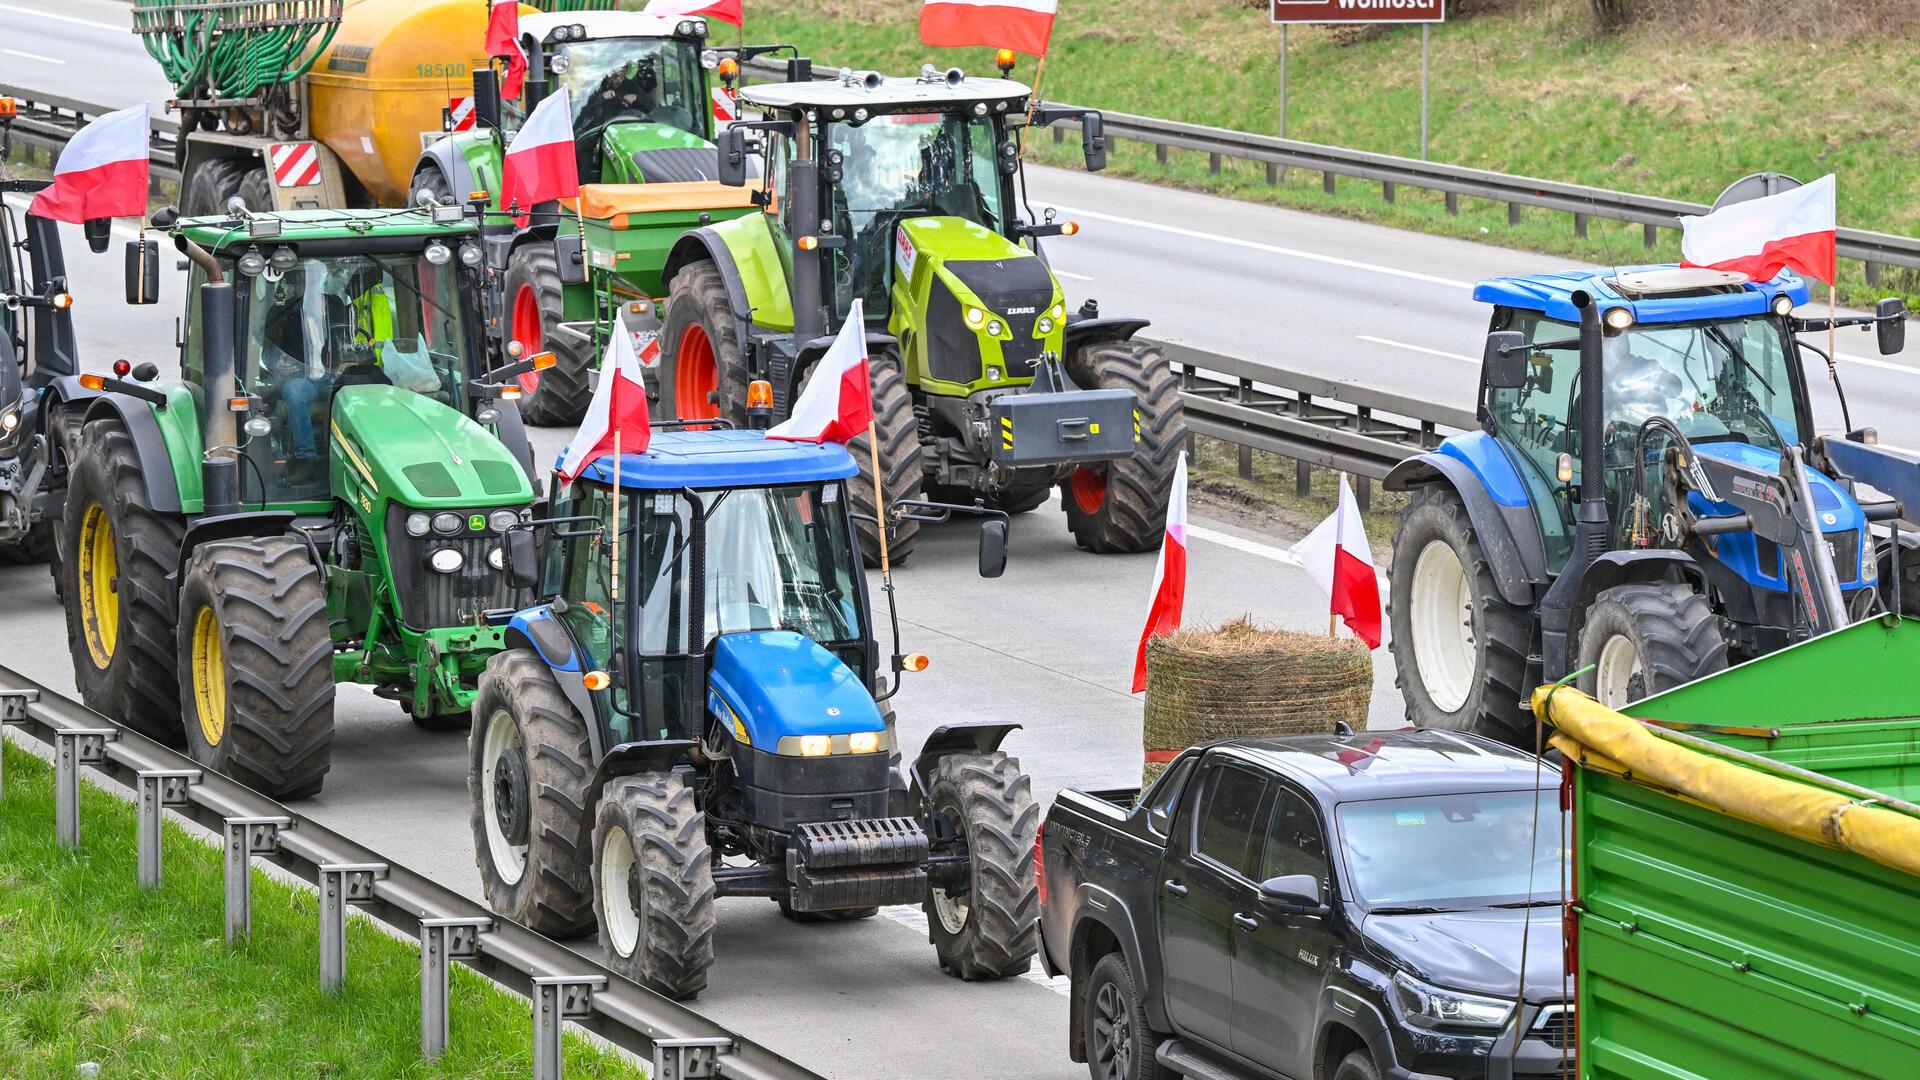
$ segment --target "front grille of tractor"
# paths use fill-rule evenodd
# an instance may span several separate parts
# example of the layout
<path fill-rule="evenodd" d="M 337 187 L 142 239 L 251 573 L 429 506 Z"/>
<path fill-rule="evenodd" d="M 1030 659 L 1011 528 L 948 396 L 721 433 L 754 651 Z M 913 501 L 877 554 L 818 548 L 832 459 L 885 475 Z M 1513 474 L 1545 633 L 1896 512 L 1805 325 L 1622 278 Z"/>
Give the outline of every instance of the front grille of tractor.
<path fill-rule="evenodd" d="M 404 525 L 405 511 L 397 508 L 388 525 L 389 552 L 394 572 L 396 594 L 406 626 L 419 630 L 477 624 L 477 614 L 489 610 L 516 609 L 530 602 L 527 594 L 510 588 L 503 570 L 495 570 L 488 562 L 489 553 L 503 543 L 500 536 L 489 533 L 448 537 L 435 534 L 417 538 L 406 535 Z M 444 548 L 458 549 L 463 556 L 461 568 L 451 573 L 436 572 L 428 563 L 430 552 Z"/>

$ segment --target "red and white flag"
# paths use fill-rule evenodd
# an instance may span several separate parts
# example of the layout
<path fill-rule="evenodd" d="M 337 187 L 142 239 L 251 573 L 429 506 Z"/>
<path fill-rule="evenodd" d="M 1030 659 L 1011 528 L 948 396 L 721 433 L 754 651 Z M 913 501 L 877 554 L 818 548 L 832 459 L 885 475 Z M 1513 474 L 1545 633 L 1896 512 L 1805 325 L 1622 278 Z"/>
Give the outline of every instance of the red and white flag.
<path fill-rule="evenodd" d="M 631 335 L 616 327 L 609 340 L 599 371 L 598 383 L 583 422 L 566 448 L 557 471 L 570 484 L 594 460 L 615 452 L 616 441 L 621 454 L 646 452 L 651 441 L 647 394 Z"/>
<path fill-rule="evenodd" d="M 524 227 L 531 209 L 540 202 L 577 197 L 579 188 L 578 173 L 568 91 L 563 85 L 538 104 L 512 140 L 503 159 L 499 206 L 515 209 L 517 223 Z"/>
<path fill-rule="evenodd" d="M 1311 577 L 1329 594 L 1331 612 L 1340 616 L 1356 636 L 1367 643 L 1370 649 L 1379 647 L 1382 635 L 1382 612 L 1377 577 L 1364 526 L 1345 474 L 1341 473 L 1339 503 L 1334 513 L 1294 546 L 1293 551 Z"/>
<path fill-rule="evenodd" d="M 1727 206 L 1703 216 L 1683 216 L 1683 265 L 1741 272 L 1754 281 L 1769 281 L 1785 267 L 1831 285 L 1836 281 L 1836 180 L 1831 173 L 1799 188 Z"/>
<path fill-rule="evenodd" d="M 998 48 L 1003 47 L 1037 57 L 1046 55 L 1058 0 L 925 0 L 919 21 L 921 39 L 925 45 L 944 47 L 984 46 Z"/>
<path fill-rule="evenodd" d="M 52 184 L 35 195 L 26 213 L 46 218 L 73 223 L 102 218 L 146 216 L 149 177 L 148 106 L 144 103 L 98 117 L 75 134 L 66 144 L 55 167 Z"/>
<path fill-rule="evenodd" d="M 1186 456 L 1183 450 L 1177 461 L 1167 513 L 1164 538 L 1156 568 L 1151 605 L 1138 647 L 1131 692 L 1144 692 L 1147 682 L 1146 649 L 1150 637 L 1172 633 L 1180 628 L 1186 585 L 1187 557 L 1187 471 Z"/>
<path fill-rule="evenodd" d="M 807 385 L 795 401 L 788 419 L 765 432 L 767 438 L 818 443 L 829 442 L 845 443 L 868 429 L 874 418 L 862 301 L 856 299 L 843 327 L 814 368 Z"/>
<path fill-rule="evenodd" d="M 489 19 L 486 32 L 485 45 L 488 56 L 506 58 L 507 70 L 501 85 L 501 94 L 504 99 L 518 99 L 521 94 L 528 61 L 520 41 L 519 22 L 519 0 L 493 0 L 489 10 Z"/>
<path fill-rule="evenodd" d="M 743 0 L 649 0 L 642 13 L 668 17 L 682 16 L 709 18 L 739 27 L 743 25 Z"/>

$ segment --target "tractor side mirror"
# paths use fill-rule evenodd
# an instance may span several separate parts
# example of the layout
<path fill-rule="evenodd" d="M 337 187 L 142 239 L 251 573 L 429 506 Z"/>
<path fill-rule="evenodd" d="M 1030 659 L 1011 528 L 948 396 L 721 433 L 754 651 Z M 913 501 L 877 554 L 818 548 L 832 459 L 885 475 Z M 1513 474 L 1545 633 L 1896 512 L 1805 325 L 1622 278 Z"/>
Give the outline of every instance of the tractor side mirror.
<path fill-rule="evenodd" d="M 159 254 L 157 241 L 152 239 L 128 241 L 125 246 L 125 281 L 126 303 L 130 305 L 150 305 L 159 302 Z"/>
<path fill-rule="evenodd" d="M 1296 874 L 1270 878 L 1260 884 L 1258 892 L 1262 903 L 1272 911 L 1289 914 L 1320 914 L 1325 912 L 1326 907 L 1319 879 L 1310 874 Z"/>
<path fill-rule="evenodd" d="M 991 519 L 983 522 L 980 531 L 978 561 L 979 575 L 986 578 L 997 578 L 1003 574 L 1007 560 L 1008 522 L 1002 519 Z"/>
<path fill-rule="evenodd" d="M 508 581 L 511 587 L 517 590 L 534 589 L 539 583 L 541 569 L 537 545 L 532 530 L 525 528 L 512 528 L 505 535 L 505 568 Z"/>
<path fill-rule="evenodd" d="M 718 158 L 717 181 L 725 186 L 742 187 L 746 185 L 748 173 L 748 154 L 747 129 L 731 128 L 720 134 L 716 142 Z"/>
<path fill-rule="evenodd" d="M 1107 163 L 1107 145 L 1104 134 L 1104 123 L 1102 114 L 1096 111 L 1089 111 L 1081 117 L 1084 164 L 1087 171 L 1096 172 L 1103 170 Z"/>
<path fill-rule="evenodd" d="M 1882 355 L 1898 354 L 1904 347 L 1907 309 L 1903 299 L 1895 297 L 1879 300 L 1876 310 L 1876 331 L 1879 350 Z"/>
<path fill-rule="evenodd" d="M 96 254 L 106 253 L 110 244 L 112 219 L 103 217 L 84 220 L 83 234 L 91 251 Z"/>
<path fill-rule="evenodd" d="M 562 230 L 556 234 L 553 241 L 554 253 L 560 279 L 563 284 L 583 284 L 589 279 L 585 262 L 582 237 L 579 233 Z"/>
<path fill-rule="evenodd" d="M 1488 334 L 1483 353 L 1483 368 L 1488 386 L 1493 389 L 1521 389 L 1526 383 L 1529 351 L 1525 335 L 1517 331 L 1497 331 Z"/>
<path fill-rule="evenodd" d="M 502 103 L 498 72 L 489 67 L 475 69 L 472 74 L 473 103 L 476 127 L 491 129 L 501 128 Z"/>

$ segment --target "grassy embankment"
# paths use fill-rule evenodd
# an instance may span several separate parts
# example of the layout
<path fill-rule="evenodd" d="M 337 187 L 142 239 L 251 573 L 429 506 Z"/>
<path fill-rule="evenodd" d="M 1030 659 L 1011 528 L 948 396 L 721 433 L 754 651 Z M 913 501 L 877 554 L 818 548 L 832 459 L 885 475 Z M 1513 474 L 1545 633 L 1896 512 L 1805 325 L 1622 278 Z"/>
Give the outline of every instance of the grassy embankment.
<path fill-rule="evenodd" d="M 338 997 L 320 993 L 317 976 L 317 897 L 254 871 L 252 938 L 242 949 L 228 950 L 223 941 L 220 853 L 169 822 L 165 839 L 165 885 L 148 893 L 136 885 L 132 804 L 82 784 L 83 849 L 70 853 L 53 840 L 52 766 L 11 746 L 5 747 L 5 798 L 0 800 L 0 1077 L 73 1078 L 82 1062 L 96 1062 L 100 1078 L 344 1080 L 348 1078 L 524 1077 L 531 1072 L 531 1005 L 459 965 L 451 973 L 451 1046 L 438 1062 L 418 1060 L 418 951 L 358 917 L 348 920 L 348 988 Z M 642 1073 L 623 1059 L 568 1036 L 567 1077 L 636 1078 Z"/>

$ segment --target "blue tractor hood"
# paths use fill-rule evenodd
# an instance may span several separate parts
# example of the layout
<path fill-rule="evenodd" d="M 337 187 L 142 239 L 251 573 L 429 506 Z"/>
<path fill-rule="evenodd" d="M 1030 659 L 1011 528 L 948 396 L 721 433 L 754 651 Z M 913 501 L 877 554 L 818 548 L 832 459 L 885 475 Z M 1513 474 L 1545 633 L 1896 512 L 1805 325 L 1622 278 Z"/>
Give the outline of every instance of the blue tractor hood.
<path fill-rule="evenodd" d="M 831 735 L 885 730 L 885 725 L 870 691 L 841 660 L 809 638 L 790 631 L 757 631 L 725 634 L 717 639 L 709 686 L 713 696 L 728 709 L 745 729 L 753 746 L 772 752 L 781 737 L 820 734 Z"/>
<path fill-rule="evenodd" d="M 1817 470 L 1809 468 L 1807 472 L 1817 527 L 1823 532 L 1859 529 L 1865 525 L 1865 518 L 1856 501 L 1835 481 Z M 1778 472 L 1781 454 L 1775 450 L 1738 442 L 1694 443 L 1695 452 L 1703 457 L 1711 457 L 1768 472 Z M 1709 503 L 1696 493 L 1692 497 L 1696 512 L 1711 516 L 1725 516 L 1739 511 L 1730 503 Z M 1843 570 L 1842 581 L 1849 577 Z"/>

